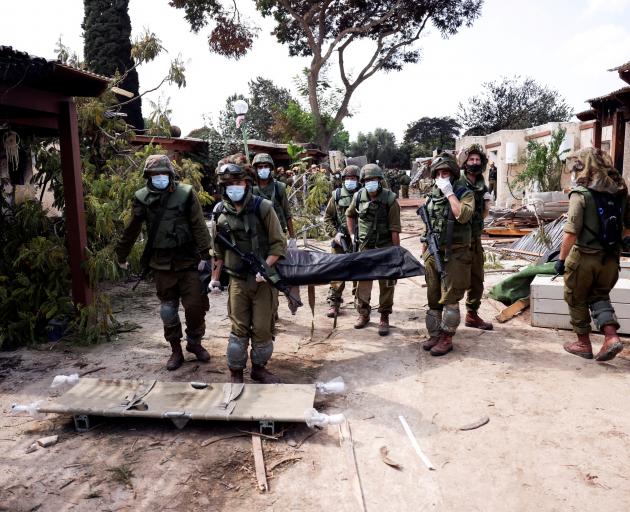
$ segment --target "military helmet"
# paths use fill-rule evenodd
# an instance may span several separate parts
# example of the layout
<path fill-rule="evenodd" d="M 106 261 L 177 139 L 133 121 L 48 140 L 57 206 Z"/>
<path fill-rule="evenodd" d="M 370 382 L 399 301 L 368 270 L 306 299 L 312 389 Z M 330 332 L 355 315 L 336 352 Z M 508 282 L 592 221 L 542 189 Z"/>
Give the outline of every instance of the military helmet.
<path fill-rule="evenodd" d="M 466 166 L 466 162 L 471 154 L 476 154 L 480 156 L 481 162 L 481 172 L 484 172 L 488 163 L 488 158 L 486 154 L 481 145 L 477 144 L 473 144 L 459 153 L 458 157 L 460 168 L 465 170 Z"/>
<path fill-rule="evenodd" d="M 232 163 L 225 163 L 218 167 L 216 173 L 220 184 L 229 184 L 231 181 L 239 179 L 247 179 L 247 174 L 244 169 L 240 166 Z"/>
<path fill-rule="evenodd" d="M 252 164 L 254 167 L 258 164 L 262 164 L 265 163 L 271 165 L 272 169 L 275 169 L 275 165 L 273 160 L 269 154 L 265 153 L 259 153 L 257 154 L 256 154 L 253 160 Z"/>
<path fill-rule="evenodd" d="M 170 175 L 173 179 L 176 175 L 174 169 L 170 160 L 167 155 L 150 155 L 145 162 L 143 173 L 143 177 L 148 178 L 150 173 L 165 173 Z"/>
<path fill-rule="evenodd" d="M 376 164 L 367 164 L 361 169 L 360 176 L 361 182 L 367 178 L 371 178 L 376 177 L 384 180 L 384 174 L 382 169 Z"/>
<path fill-rule="evenodd" d="M 459 177 L 460 171 L 456 161 L 455 157 L 448 153 L 442 153 L 433 159 L 430 169 L 431 178 L 435 179 L 437 175 L 437 171 L 441 169 L 446 169 L 450 170 L 451 174 L 450 180 L 453 181 Z"/>
<path fill-rule="evenodd" d="M 342 172 L 342 176 L 343 178 L 350 177 L 355 177 L 359 178 L 361 172 L 359 167 L 355 165 L 349 165 L 344 168 Z"/>

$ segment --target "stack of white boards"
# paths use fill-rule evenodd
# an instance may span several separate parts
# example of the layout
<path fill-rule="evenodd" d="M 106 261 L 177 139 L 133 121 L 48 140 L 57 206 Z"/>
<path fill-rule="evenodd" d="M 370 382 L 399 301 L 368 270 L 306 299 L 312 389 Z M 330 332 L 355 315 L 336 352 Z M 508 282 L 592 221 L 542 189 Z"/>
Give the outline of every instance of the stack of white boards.
<path fill-rule="evenodd" d="M 568 305 L 564 300 L 564 283 L 561 276 L 552 281 L 552 276 L 546 275 L 538 275 L 531 284 L 531 326 L 564 329 L 571 329 Z M 619 279 L 615 287 L 610 294 L 612 303 L 621 326 L 619 330 L 619 334 L 630 334 L 630 279 Z M 592 325 L 594 332 L 596 328 Z"/>
<path fill-rule="evenodd" d="M 626 279 L 630 279 L 630 261 L 626 260 L 622 260 L 620 263 L 620 273 L 619 277 L 622 278 Z"/>

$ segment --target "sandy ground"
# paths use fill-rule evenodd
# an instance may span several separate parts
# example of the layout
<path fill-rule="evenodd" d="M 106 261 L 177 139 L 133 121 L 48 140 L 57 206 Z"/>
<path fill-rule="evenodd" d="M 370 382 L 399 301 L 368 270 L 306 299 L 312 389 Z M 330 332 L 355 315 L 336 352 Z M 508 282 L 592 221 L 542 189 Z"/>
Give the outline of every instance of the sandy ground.
<path fill-rule="evenodd" d="M 518 511 L 626 511 L 630 509 L 630 413 L 627 409 L 630 363 L 626 352 L 607 365 L 572 357 L 562 350 L 561 343 L 572 338 L 571 333 L 530 327 L 527 314 L 487 332 L 462 327 L 457 336 L 455 352 L 435 359 L 419 348 L 424 334 L 425 291 L 422 277 L 401 281 L 397 286 L 391 336 L 378 337 L 375 314 L 367 330 L 353 330 L 354 314 L 350 306 L 345 306 L 336 330 L 325 316 L 325 287 L 318 287 L 314 336 L 310 338 L 311 313 L 307 306 L 291 317 L 283 299 L 276 350 L 270 368 L 287 382 L 310 383 L 342 376 L 349 386 L 346 396 L 316 399 L 316 408 L 327 413 L 344 412 L 350 421 L 367 511 Z M 257 491 L 250 436 L 223 438 L 257 428 L 253 424 L 191 423 L 181 430 L 163 421 L 104 420 L 88 433 L 76 434 L 71 419 L 52 415 L 43 419 L 11 415 L 9 405 L 54 397 L 49 387 L 54 375 L 95 370 L 91 377 L 223 382 L 228 380 L 224 352 L 229 329 L 224 296 L 212 298 L 205 343 L 214 358 L 208 365 L 189 360 L 180 370 L 169 374 L 163 367 L 168 354 L 151 285 L 143 285 L 133 294 L 128 286 L 118 287 L 115 302 L 119 319 L 136 321 L 142 329 L 118 335 L 117 340 L 89 348 L 57 343 L 0 355 L 0 510 L 87 511 L 185 510 L 190 511 L 247 510 L 284 511 L 359 510 L 335 426 L 313 432 L 303 425 L 288 425 L 279 440 L 262 440 L 270 479 L 270 493 Z M 436 470 L 431 472 L 419 461 L 397 418 L 403 414 Z M 59 434 L 58 444 L 26 454 L 27 448 L 40 437 Z M 417 230 L 413 210 L 404 210 L 403 239 Z M 401 471 L 383 464 L 379 449 L 385 445 Z M 488 320 L 499 312 L 496 303 L 485 301 L 481 314 Z M 467 432 L 459 428 L 488 415 L 489 424 Z M 402 243 L 417 252 L 417 238 L 408 238 Z M 501 279 L 500 274 L 489 274 L 487 286 Z"/>

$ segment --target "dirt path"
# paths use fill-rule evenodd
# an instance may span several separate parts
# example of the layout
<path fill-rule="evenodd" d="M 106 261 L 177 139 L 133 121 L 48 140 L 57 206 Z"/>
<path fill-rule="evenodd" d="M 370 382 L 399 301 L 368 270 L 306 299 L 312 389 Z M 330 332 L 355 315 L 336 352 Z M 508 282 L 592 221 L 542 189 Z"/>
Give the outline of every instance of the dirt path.
<path fill-rule="evenodd" d="M 351 425 L 367 510 L 519 511 L 584 510 L 627 511 L 630 507 L 630 413 L 627 409 L 630 365 L 626 352 L 607 365 L 568 356 L 560 346 L 572 334 L 529 327 L 526 316 L 495 327 L 493 333 L 462 328 L 456 339 L 456 350 L 444 358 L 433 358 L 420 349 L 426 295 L 422 278 L 402 280 L 397 287 L 390 337 L 378 337 L 374 320 L 365 331 L 353 330 L 354 311 L 345 306 L 336 331 L 324 316 L 326 287 L 318 287 L 314 335 L 310 338 L 311 316 L 307 306 L 291 317 L 284 303 L 272 367 L 286 382 L 309 383 L 342 375 L 349 387 L 346 396 L 317 400 L 318 411 L 346 413 Z M 278 441 L 263 440 L 267 468 L 280 463 L 270 474 L 270 493 L 257 492 L 249 437 L 222 438 L 256 426 L 215 423 L 190 423 L 183 431 L 158 421 L 105 420 L 87 434 L 75 434 L 70 419 L 53 416 L 42 420 L 9 414 L 11 403 L 26 403 L 49 396 L 53 375 L 106 367 L 90 376 L 123 378 L 150 377 L 165 380 L 224 382 L 227 378 L 224 353 L 229 324 L 225 311 L 225 297 L 212 298 L 205 343 L 214 357 L 209 366 L 190 361 L 174 374 L 162 369 L 167 355 L 152 289 L 146 284 L 134 294 L 121 286 L 116 302 L 120 318 L 136 321 L 143 329 L 121 335 L 114 341 L 94 347 L 77 347 L 57 344 L 0 355 L 0 510 L 86 511 L 101 510 L 184 510 L 188 511 L 253 510 L 285 511 L 358 510 L 335 427 L 313 433 L 304 426 L 290 426 Z M 403 414 L 436 470 L 428 471 L 417 458 L 397 418 Z M 55 446 L 24 453 L 36 439 L 54 433 L 60 436 Z M 386 445 L 390 457 L 404 467 L 399 471 L 382 463 L 379 449 Z M 416 230 L 413 212 L 405 210 L 403 230 L 410 233 Z M 488 415 L 489 424 L 472 431 L 458 429 Z M 498 312 L 491 302 L 483 302 L 482 317 L 489 319 Z M 417 238 L 408 238 L 403 244 L 417 251 Z M 492 273 L 488 285 L 502 277 Z"/>

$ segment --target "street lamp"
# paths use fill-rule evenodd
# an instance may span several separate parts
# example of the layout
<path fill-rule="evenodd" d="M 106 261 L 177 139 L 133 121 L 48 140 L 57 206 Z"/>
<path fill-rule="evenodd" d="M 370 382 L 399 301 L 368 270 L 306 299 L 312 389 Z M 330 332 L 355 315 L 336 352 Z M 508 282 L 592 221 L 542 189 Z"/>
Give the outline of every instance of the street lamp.
<path fill-rule="evenodd" d="M 237 116 L 236 121 L 236 127 L 241 129 L 242 133 L 245 152 L 248 162 L 249 160 L 249 154 L 247 142 L 247 133 L 245 121 L 245 116 L 248 111 L 248 105 L 246 101 L 240 99 L 233 102 L 232 106 Z"/>

